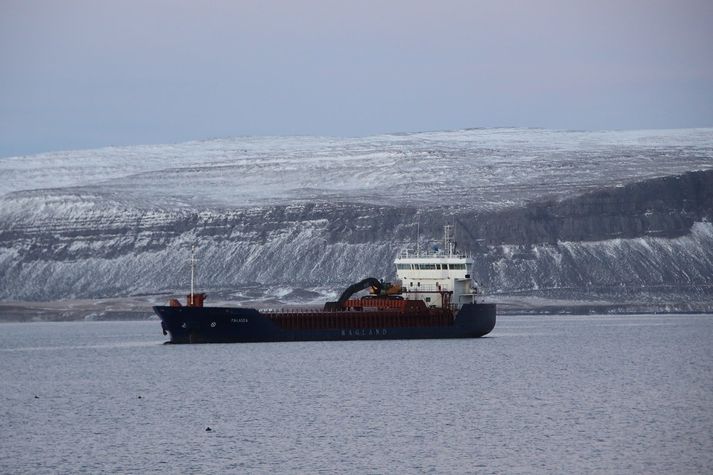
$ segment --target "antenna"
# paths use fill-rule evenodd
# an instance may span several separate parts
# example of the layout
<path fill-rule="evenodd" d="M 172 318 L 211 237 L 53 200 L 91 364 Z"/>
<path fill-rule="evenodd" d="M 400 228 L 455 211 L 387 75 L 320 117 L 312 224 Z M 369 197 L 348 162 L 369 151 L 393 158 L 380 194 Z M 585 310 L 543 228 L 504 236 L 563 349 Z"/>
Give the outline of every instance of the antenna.
<path fill-rule="evenodd" d="M 417 257 L 420 257 L 420 216 L 418 217 L 417 226 Z"/>
<path fill-rule="evenodd" d="M 456 224 L 456 219 L 454 215 L 453 217 L 453 252 L 456 253 L 457 253 L 456 246 L 457 248 L 457 242 L 456 233 L 457 229 Z"/>
<path fill-rule="evenodd" d="M 452 256 L 453 252 L 453 242 L 452 238 L 453 232 L 453 225 L 444 225 L 444 246 L 447 251 L 449 256 Z"/>
<path fill-rule="evenodd" d="M 450 254 L 449 244 L 448 231 L 448 225 L 444 225 L 444 237 L 443 246 L 444 252 L 448 252 L 449 256 Z"/>

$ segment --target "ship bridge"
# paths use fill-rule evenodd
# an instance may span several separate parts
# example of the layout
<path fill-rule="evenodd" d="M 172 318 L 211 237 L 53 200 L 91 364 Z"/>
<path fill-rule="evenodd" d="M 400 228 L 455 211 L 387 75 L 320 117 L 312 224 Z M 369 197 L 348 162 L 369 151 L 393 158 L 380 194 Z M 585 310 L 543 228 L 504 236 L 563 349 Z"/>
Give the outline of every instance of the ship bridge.
<path fill-rule="evenodd" d="M 472 276 L 474 260 L 470 256 L 455 252 L 455 243 L 451 240 L 452 226 L 445 226 L 444 249 L 436 249 L 425 253 L 418 249 L 403 249 L 395 260 L 397 277 L 402 281 L 402 294 L 405 299 L 424 300 L 428 306 L 440 307 L 445 304 L 451 304 L 458 307 L 466 303 L 475 303 L 478 292 L 477 285 Z"/>

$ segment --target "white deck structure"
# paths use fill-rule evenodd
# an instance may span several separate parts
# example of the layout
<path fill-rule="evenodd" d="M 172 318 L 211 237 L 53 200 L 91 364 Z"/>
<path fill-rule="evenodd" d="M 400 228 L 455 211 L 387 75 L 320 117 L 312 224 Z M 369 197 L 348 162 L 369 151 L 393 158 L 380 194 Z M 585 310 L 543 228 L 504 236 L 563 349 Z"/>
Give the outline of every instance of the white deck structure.
<path fill-rule="evenodd" d="M 437 249 L 428 253 L 424 253 L 419 250 L 404 249 L 395 260 L 397 275 L 401 281 L 403 291 L 402 296 L 406 299 L 417 300 L 424 300 L 428 306 L 441 307 L 447 298 L 446 304 L 454 305 L 459 308 L 463 303 L 476 303 L 476 298 L 479 294 L 476 281 L 472 277 L 473 259 L 469 256 L 456 252 L 452 237 L 453 226 L 445 226 L 444 239 L 444 249 Z"/>

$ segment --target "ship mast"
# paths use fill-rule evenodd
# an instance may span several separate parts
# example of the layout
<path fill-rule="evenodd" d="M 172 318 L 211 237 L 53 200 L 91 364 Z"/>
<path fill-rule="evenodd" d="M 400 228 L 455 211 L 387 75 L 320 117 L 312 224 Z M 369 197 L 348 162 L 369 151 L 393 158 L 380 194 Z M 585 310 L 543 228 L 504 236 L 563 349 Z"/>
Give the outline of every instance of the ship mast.
<path fill-rule="evenodd" d="M 420 257 L 420 218 L 418 222 L 417 220 L 417 243 L 416 241 L 417 247 L 417 252 L 416 256 L 419 257 Z"/>
<path fill-rule="evenodd" d="M 191 266 L 191 304 L 193 304 L 194 298 L 194 281 L 195 267 L 195 263 L 196 261 L 194 256 L 195 254 L 195 245 L 192 246 L 191 255 L 191 260 L 190 258 Z"/>
<path fill-rule="evenodd" d="M 447 252 L 449 257 L 453 255 L 453 225 L 444 225 L 444 247 Z"/>

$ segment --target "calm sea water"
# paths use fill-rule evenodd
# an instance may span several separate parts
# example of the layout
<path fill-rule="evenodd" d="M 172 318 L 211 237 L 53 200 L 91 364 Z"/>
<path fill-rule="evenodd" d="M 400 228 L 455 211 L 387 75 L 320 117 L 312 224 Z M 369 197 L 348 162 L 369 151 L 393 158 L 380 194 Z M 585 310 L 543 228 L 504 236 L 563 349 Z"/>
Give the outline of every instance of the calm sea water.
<path fill-rule="evenodd" d="M 490 337 L 472 340 L 290 343 L 176 346 L 164 345 L 158 322 L 103 322 L 0 324 L 0 473 L 288 472 L 309 473 L 318 471 L 364 473 L 413 472 L 500 472 L 713 473 L 713 315 L 638 316 L 502 316 Z"/>

